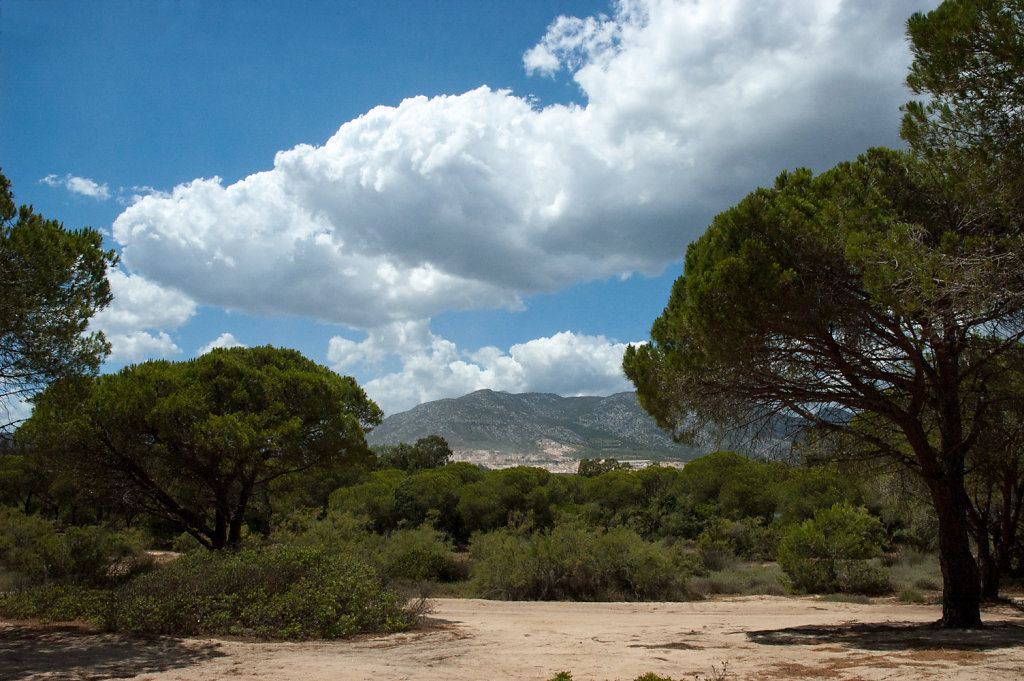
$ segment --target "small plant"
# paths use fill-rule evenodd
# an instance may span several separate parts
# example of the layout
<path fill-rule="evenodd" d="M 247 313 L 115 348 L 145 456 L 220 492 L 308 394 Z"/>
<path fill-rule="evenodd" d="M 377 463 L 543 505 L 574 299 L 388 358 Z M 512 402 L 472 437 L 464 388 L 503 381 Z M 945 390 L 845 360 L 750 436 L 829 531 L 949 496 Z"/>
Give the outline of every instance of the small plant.
<path fill-rule="evenodd" d="M 186 532 L 182 532 L 173 539 L 170 547 L 172 551 L 179 553 L 189 553 L 195 551 L 202 551 L 207 549 L 194 537 Z"/>
<path fill-rule="evenodd" d="M 827 602 L 840 603 L 848 603 L 866 605 L 872 602 L 870 598 L 862 594 L 846 593 L 831 593 L 820 596 L 820 600 Z"/>
<path fill-rule="evenodd" d="M 720 669 L 713 664 L 711 666 L 712 671 L 711 676 L 701 676 L 695 673 L 694 677 L 695 681 L 724 681 L 728 674 L 727 669 L 727 662 L 723 661 Z"/>
<path fill-rule="evenodd" d="M 570 673 L 566 671 L 560 671 L 548 681 L 573 681 Z"/>
<path fill-rule="evenodd" d="M 765 566 L 758 564 L 748 564 L 738 563 L 729 569 L 712 571 L 706 575 L 696 575 L 687 579 L 687 588 L 693 595 L 705 597 L 715 595 L 784 595 L 786 591 L 781 582 L 782 575 L 776 565 Z"/>
<path fill-rule="evenodd" d="M 925 603 L 925 599 L 921 591 L 915 588 L 905 588 L 899 594 L 898 599 L 901 603 L 920 604 Z"/>

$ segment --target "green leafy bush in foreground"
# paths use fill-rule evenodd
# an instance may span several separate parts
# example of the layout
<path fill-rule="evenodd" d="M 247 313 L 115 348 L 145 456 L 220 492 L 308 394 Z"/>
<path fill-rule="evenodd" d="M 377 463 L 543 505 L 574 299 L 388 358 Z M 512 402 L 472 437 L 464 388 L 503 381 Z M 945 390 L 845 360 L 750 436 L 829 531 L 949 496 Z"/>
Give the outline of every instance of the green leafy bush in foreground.
<path fill-rule="evenodd" d="M 270 539 L 275 543 L 294 547 L 325 548 L 336 554 L 352 556 L 374 568 L 386 583 L 407 582 L 451 582 L 464 576 L 454 560 L 452 542 L 442 533 L 427 526 L 394 530 L 385 535 L 376 534 L 364 528 L 366 521 L 348 513 L 329 511 L 325 518 L 319 519 L 307 513 L 293 513 L 277 526 Z"/>
<path fill-rule="evenodd" d="M 634 532 L 622 527 L 604 531 L 573 522 L 530 534 L 514 529 L 505 529 L 474 536 L 470 549 L 475 561 L 472 570 L 472 590 L 481 597 L 517 600 L 677 600 L 690 598 L 685 580 L 694 573 L 704 572 L 699 557 L 684 551 L 681 546 L 647 542 Z"/>
<path fill-rule="evenodd" d="M 27 515 L 14 508 L 0 508 L 0 566 L 11 573 L 13 585 L 28 587 L 38 585 L 77 584 L 100 586 L 126 578 L 151 566 L 153 560 L 143 552 L 143 538 L 138 531 L 114 531 L 102 526 L 73 526 L 63 527 L 55 521 L 36 515 Z"/>
<path fill-rule="evenodd" d="M 260 550 L 196 554 L 171 563 L 159 571 L 134 580 L 120 591 L 117 629 L 154 633 L 195 634 L 238 634 L 278 638 L 336 638 L 359 633 L 400 631 L 413 625 L 417 613 L 406 607 L 398 595 L 382 588 L 373 568 L 317 550 L 276 547 Z"/>
<path fill-rule="evenodd" d="M 41 586 L 0 595 L 0 616 L 13 619 L 39 619 L 43 621 L 55 621 L 66 622 L 73 621 L 88 622 L 102 626 L 116 607 L 116 598 L 114 590 L 62 584 Z"/>
<path fill-rule="evenodd" d="M 778 548 L 778 561 L 794 591 L 806 593 L 834 593 L 880 594 L 890 589 L 888 573 L 877 561 L 871 560 L 880 554 L 885 536 L 884 529 L 878 519 L 868 514 L 865 509 L 844 503 L 838 503 L 829 508 L 816 511 L 813 518 L 790 528 Z"/>
<path fill-rule="evenodd" d="M 415 623 L 418 614 L 397 594 L 382 587 L 373 569 L 364 564 L 346 560 L 319 550 L 276 547 L 262 550 L 249 549 L 232 552 L 197 553 L 183 557 L 111 591 L 87 590 L 34 589 L 0 598 L 0 614 L 13 617 L 40 617 L 46 619 L 84 619 L 111 630 L 174 635 L 239 635 L 284 639 L 337 638 L 360 633 L 404 631 Z M 76 601 L 85 607 L 75 610 Z"/>

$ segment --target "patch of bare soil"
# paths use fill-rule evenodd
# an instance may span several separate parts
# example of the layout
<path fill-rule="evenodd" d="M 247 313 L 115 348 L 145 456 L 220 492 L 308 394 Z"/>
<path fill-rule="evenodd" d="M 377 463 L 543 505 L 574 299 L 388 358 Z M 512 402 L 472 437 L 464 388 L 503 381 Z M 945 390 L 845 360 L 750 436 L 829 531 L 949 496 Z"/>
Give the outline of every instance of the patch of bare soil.
<path fill-rule="evenodd" d="M 151 681 L 273 680 L 334 681 L 376 680 L 456 681 L 509 680 L 546 681 L 560 671 L 570 671 L 575 681 L 629 681 L 649 671 L 679 680 L 706 677 L 726 664 L 730 680 L 836 679 L 842 681 L 1024 679 L 1024 618 L 1019 611 L 1002 607 L 986 610 L 983 630 L 961 632 L 938 630 L 930 625 L 940 616 L 938 606 L 910 606 L 887 601 L 865 604 L 824 602 L 813 598 L 748 597 L 687 603 L 548 603 L 437 599 L 424 625 L 409 633 L 337 642 L 271 643 L 207 639 L 137 638 L 94 634 L 77 628 L 0 624 L 0 679 L 53 680 L 122 678 Z"/>

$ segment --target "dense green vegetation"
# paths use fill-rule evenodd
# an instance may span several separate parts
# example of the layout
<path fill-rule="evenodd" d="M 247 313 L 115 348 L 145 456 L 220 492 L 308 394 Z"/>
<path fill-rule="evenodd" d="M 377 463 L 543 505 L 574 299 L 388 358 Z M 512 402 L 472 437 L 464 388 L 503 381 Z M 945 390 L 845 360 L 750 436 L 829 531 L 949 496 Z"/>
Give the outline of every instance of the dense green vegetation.
<path fill-rule="evenodd" d="M 900 593 L 911 601 L 939 585 L 937 575 L 910 569 L 935 543 L 934 527 L 907 522 L 906 498 L 834 465 L 802 466 L 751 460 L 731 452 L 716 452 L 679 469 L 659 466 L 633 471 L 612 466 L 598 475 L 563 475 L 526 467 L 489 471 L 463 462 L 412 470 L 365 468 L 358 478 L 332 492 L 327 506 L 285 511 L 246 527 L 240 549 L 209 552 L 192 539 L 192 549 L 166 565 L 154 565 L 143 546 L 188 548 L 188 543 L 154 531 L 151 525 L 109 513 L 103 523 L 76 526 L 44 514 L 7 508 L 1 517 L 0 566 L 1 613 L 7 616 L 84 619 L 106 628 L 140 632 L 231 633 L 282 638 L 331 637 L 374 629 L 388 631 L 410 626 L 416 610 L 404 601 L 430 592 L 502 599 L 681 600 L 721 593 Z M 903 579 L 890 579 L 890 566 L 908 572 Z"/>
<path fill-rule="evenodd" d="M 151 634 L 197 635 L 204 634 L 238 635 L 291 639 L 336 638 L 355 634 L 400 631 L 414 624 L 419 614 L 396 592 L 383 588 L 374 570 L 368 565 L 319 549 L 282 546 L 223 552 L 199 552 L 183 556 L 158 569 L 141 574 L 113 588 L 90 587 L 75 583 L 49 585 L 5 595 L 0 603 L 3 613 L 9 617 L 81 620 L 112 630 Z"/>
<path fill-rule="evenodd" d="M 150 362 L 111 376 L 59 381 L 40 396 L 36 413 L 0 452 L 4 496 L 0 526 L 0 615 L 85 620 L 104 628 L 147 633 L 234 634 L 279 638 L 331 637 L 408 628 L 416 619 L 415 598 L 431 592 L 505 599 L 650 600 L 698 598 L 716 593 L 844 592 L 873 594 L 929 588 L 920 578 L 894 587 L 887 572 L 901 554 L 935 550 L 934 525 L 918 522 L 906 495 L 860 477 L 856 468 L 753 460 L 729 451 L 716 452 L 678 468 L 656 466 L 635 471 L 612 460 L 581 462 L 576 476 L 523 467 L 489 471 L 468 463 L 451 463 L 449 445 L 437 436 L 371 451 L 362 436 L 380 414 L 357 386 L 285 349 L 221 349 L 188 363 Z M 173 549 L 184 554 L 165 564 L 146 549 Z M 1019 541 L 1010 548 L 1011 567 L 1020 565 Z M 77 410 L 62 399 L 73 393 Z"/>

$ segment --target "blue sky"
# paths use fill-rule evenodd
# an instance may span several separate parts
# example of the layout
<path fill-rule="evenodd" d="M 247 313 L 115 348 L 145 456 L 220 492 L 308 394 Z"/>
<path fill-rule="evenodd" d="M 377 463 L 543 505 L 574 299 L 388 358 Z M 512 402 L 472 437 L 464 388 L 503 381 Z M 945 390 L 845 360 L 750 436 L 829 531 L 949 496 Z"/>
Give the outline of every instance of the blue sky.
<path fill-rule="evenodd" d="M 0 8 L 0 162 L 18 201 L 70 227 L 95 226 L 124 257 L 111 279 L 116 301 L 93 321 L 114 344 L 105 371 L 151 358 L 188 359 L 215 345 L 278 345 L 298 348 L 310 358 L 356 378 L 388 413 L 481 388 L 597 395 L 629 389 L 618 368 L 625 344 L 643 341 L 665 302 L 688 243 L 700 235 L 714 216 L 784 169 L 805 166 L 821 171 L 874 145 L 898 146 L 899 105 L 910 97 L 902 83 L 910 57 L 902 32 L 907 16 L 938 4 L 927 0 L 492 0 L 258 1 L 5 0 Z"/>

